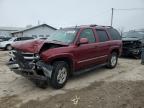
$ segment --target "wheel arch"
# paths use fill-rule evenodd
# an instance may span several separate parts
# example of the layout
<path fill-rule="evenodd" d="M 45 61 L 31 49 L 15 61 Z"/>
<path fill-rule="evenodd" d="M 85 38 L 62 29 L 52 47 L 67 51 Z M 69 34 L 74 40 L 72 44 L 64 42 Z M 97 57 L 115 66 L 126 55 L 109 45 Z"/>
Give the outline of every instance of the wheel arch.
<path fill-rule="evenodd" d="M 11 45 L 10 46 L 12 45 L 10 44 L 6 44 L 5 47 L 6 50 L 7 46 Z"/>
<path fill-rule="evenodd" d="M 116 52 L 119 56 L 120 54 L 120 52 L 118 48 L 113 48 L 115 49 L 112 49 L 110 53 L 113 54 L 111 53 Z"/>
<path fill-rule="evenodd" d="M 74 63 L 72 59 L 73 58 L 67 57 L 59 57 L 52 59 L 50 62 L 51 66 L 54 62 L 61 61 L 63 61 L 67 63 L 70 69 L 70 75 L 74 70 Z"/>

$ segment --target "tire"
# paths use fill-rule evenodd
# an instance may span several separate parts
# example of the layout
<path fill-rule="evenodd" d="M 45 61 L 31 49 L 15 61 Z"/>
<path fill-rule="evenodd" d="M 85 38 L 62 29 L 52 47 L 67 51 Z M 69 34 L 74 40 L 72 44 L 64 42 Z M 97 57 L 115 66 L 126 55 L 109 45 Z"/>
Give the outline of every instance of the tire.
<path fill-rule="evenodd" d="M 107 67 L 113 69 L 111 68 L 115 68 L 117 64 L 118 58 L 118 54 L 116 52 L 112 52 L 109 59 L 108 60 Z"/>
<path fill-rule="evenodd" d="M 9 51 L 12 50 L 12 46 L 11 45 L 7 45 L 5 49 Z"/>
<path fill-rule="evenodd" d="M 50 80 L 50 83 L 53 88 L 58 89 L 62 88 L 66 83 L 68 79 L 69 73 L 69 67 L 67 63 L 63 61 L 58 61 L 54 63 L 53 64 L 53 68 L 54 66 L 52 76 Z"/>

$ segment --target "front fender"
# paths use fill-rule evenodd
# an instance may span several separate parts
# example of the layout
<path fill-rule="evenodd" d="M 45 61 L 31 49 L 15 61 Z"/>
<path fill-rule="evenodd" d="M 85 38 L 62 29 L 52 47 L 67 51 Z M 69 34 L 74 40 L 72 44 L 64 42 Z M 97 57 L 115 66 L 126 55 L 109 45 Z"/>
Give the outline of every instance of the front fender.
<path fill-rule="evenodd" d="M 51 56 L 50 56 L 45 60 L 49 62 L 50 62 L 56 59 L 61 58 L 66 58 L 73 61 L 74 58 L 72 54 L 64 53 L 60 53 L 62 54 L 55 54 Z"/>
<path fill-rule="evenodd" d="M 71 61 L 71 67 L 74 68 L 75 67 L 75 63 L 74 56 L 72 54 L 66 53 L 59 53 L 61 54 L 57 54 L 47 55 L 48 54 L 44 55 L 46 54 L 42 55 L 41 56 L 43 60 L 44 61 L 48 63 L 52 63 L 54 60 L 61 59 L 59 60 L 64 59 L 69 59 L 67 60 Z"/>
<path fill-rule="evenodd" d="M 110 48 L 110 53 L 109 51 L 110 55 L 113 50 L 118 50 L 119 52 L 119 57 L 121 55 L 122 51 L 122 46 L 114 46 Z"/>

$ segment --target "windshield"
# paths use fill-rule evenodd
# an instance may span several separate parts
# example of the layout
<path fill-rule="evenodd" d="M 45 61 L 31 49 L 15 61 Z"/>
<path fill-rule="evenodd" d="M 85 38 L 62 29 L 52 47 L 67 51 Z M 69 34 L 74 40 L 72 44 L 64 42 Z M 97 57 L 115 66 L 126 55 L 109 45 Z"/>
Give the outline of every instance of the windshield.
<path fill-rule="evenodd" d="M 48 37 L 48 41 L 57 41 L 69 44 L 72 43 L 76 35 L 77 31 L 77 30 L 73 28 L 74 29 L 70 28 L 72 29 L 63 29 L 57 30 Z"/>
<path fill-rule="evenodd" d="M 12 38 L 10 37 L 6 38 L 5 37 L 4 41 L 8 41 Z"/>
<path fill-rule="evenodd" d="M 13 41 L 17 38 L 15 37 L 12 38 L 7 41 Z"/>
<path fill-rule="evenodd" d="M 127 32 L 123 34 L 123 37 L 136 38 L 144 38 L 144 31 L 130 31 L 132 32 Z"/>

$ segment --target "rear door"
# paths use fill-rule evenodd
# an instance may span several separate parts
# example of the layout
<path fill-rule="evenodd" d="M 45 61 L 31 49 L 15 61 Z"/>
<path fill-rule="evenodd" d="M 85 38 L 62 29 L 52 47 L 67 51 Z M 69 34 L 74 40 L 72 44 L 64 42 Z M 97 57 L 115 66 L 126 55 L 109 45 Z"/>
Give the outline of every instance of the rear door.
<path fill-rule="evenodd" d="M 96 59 L 100 62 L 98 63 L 102 63 L 106 62 L 109 54 L 110 46 L 110 38 L 107 33 L 106 30 L 102 29 L 96 29 L 96 34 L 98 38 L 99 41 L 97 45 L 99 45 L 97 47 L 97 51 L 98 59 Z"/>

